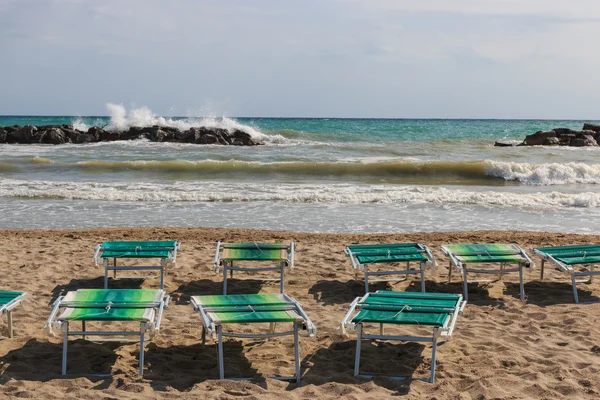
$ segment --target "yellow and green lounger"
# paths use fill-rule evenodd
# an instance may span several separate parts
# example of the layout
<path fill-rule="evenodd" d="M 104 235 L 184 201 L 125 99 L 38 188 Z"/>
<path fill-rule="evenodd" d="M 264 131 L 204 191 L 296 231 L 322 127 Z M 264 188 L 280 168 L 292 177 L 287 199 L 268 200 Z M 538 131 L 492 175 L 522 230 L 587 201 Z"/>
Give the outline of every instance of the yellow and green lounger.
<path fill-rule="evenodd" d="M 425 293 L 425 284 L 424 271 L 426 266 L 436 266 L 435 260 L 431 252 L 427 246 L 414 243 L 403 243 L 401 244 L 352 245 L 346 247 L 344 251 L 349 257 L 355 272 L 355 278 L 357 278 L 359 271 L 363 271 L 365 275 L 365 293 L 369 293 L 369 276 L 379 276 L 386 275 L 405 274 L 407 280 L 409 274 L 420 274 L 421 284 L 421 291 Z M 369 271 L 369 264 L 385 264 L 396 263 L 406 263 L 406 269 L 402 270 Z M 410 269 L 410 262 L 417 262 L 420 266 L 420 270 Z"/>
<path fill-rule="evenodd" d="M 96 247 L 94 256 L 92 260 L 97 265 L 100 261 L 105 265 L 104 288 L 107 289 L 109 271 L 114 271 L 114 278 L 117 278 L 117 271 L 132 270 L 136 271 L 143 270 L 156 270 L 160 271 L 160 288 L 164 290 L 164 279 L 167 265 L 176 262 L 177 252 L 180 248 L 180 244 L 175 240 L 162 240 L 158 241 L 111 241 L 100 244 Z M 144 266 L 118 266 L 116 260 L 120 258 L 139 259 L 160 259 L 160 265 Z M 113 259 L 113 265 L 109 265 L 109 259 Z M 139 278 L 137 275 L 131 278 Z M 149 276 L 153 279 L 157 276 Z"/>
<path fill-rule="evenodd" d="M 316 331 L 315 326 L 296 300 L 284 294 L 249 294 L 242 295 L 191 296 L 191 302 L 195 310 L 199 312 L 203 326 L 202 331 L 202 341 L 204 345 L 207 333 L 217 339 L 218 351 L 219 378 L 224 380 L 223 337 L 254 338 L 264 338 L 294 335 L 295 357 L 295 375 L 288 377 L 273 377 L 277 379 L 299 382 L 301 378 L 300 367 L 299 340 L 299 329 L 306 330 L 309 336 L 313 336 Z M 223 332 L 223 324 L 266 324 L 270 325 L 268 333 L 245 333 Z M 281 332 L 275 332 L 276 323 L 291 324 L 293 329 Z M 252 379 L 250 378 L 235 378 L 239 379 Z"/>
<path fill-rule="evenodd" d="M 434 384 L 437 344 L 438 338 L 450 338 L 453 332 L 458 315 L 464 308 L 466 303 L 460 294 L 431 293 L 386 291 L 377 291 L 355 299 L 350 305 L 349 310 L 340 325 L 343 331 L 349 330 L 357 332 L 357 338 L 355 359 L 354 376 L 361 376 L 371 380 L 372 375 L 359 375 L 361 344 L 362 339 L 410 341 L 431 342 L 432 346 L 431 375 L 429 379 L 422 379 Z M 423 326 L 433 327 L 432 337 L 416 336 L 396 336 L 384 334 L 384 324 Z M 364 333 L 365 324 L 372 324 L 380 325 L 380 335 Z M 391 379 L 407 379 L 408 377 L 395 376 Z"/>
<path fill-rule="evenodd" d="M 140 341 L 139 374 L 143 376 L 144 352 L 144 344 L 145 334 L 148 333 L 150 338 L 157 334 L 160 328 L 163 311 L 169 304 L 170 296 L 164 294 L 164 290 L 152 289 L 80 289 L 76 291 L 70 291 L 64 296 L 60 296 L 55 302 L 51 313 L 44 328 L 49 333 L 53 335 L 55 330 L 62 330 L 63 338 L 62 375 L 66 375 L 67 365 L 67 358 L 68 336 L 135 336 L 139 335 Z M 139 331 L 92 331 L 86 330 L 86 322 L 99 322 L 126 322 L 139 323 Z M 81 321 L 82 331 L 73 331 L 69 330 L 70 322 Z"/>
<path fill-rule="evenodd" d="M 223 266 L 223 294 L 227 294 L 227 274 L 228 270 L 233 278 L 233 271 L 239 271 L 254 272 L 275 270 L 280 272 L 280 278 L 262 280 L 280 280 L 280 293 L 284 293 L 284 270 L 287 265 L 292 269 L 294 268 L 294 250 L 295 246 L 293 242 L 289 244 L 267 243 L 223 243 L 219 241 L 217 244 L 214 265 L 215 272 L 219 272 L 220 267 Z M 266 267 L 238 266 L 233 263 L 242 262 L 246 261 L 265 262 L 270 263 L 274 262 L 278 265 Z"/>
<path fill-rule="evenodd" d="M 572 283 L 574 298 L 575 302 L 579 304 L 579 299 L 576 284 L 578 282 L 575 277 L 582 276 L 589 276 L 588 282 L 592 282 L 593 275 L 600 275 L 600 271 L 593 271 L 594 264 L 600 263 L 600 245 L 596 244 L 586 244 L 584 245 L 562 246 L 534 248 L 533 252 L 541 256 L 542 259 L 541 266 L 540 280 L 543 280 L 544 270 L 544 264 L 546 260 L 550 260 L 562 271 L 570 274 Z M 575 267 L 580 266 L 585 266 L 589 266 L 589 271 L 575 271 Z"/>
<path fill-rule="evenodd" d="M 452 267 L 453 265 L 462 273 L 464 297 L 468 302 L 468 272 L 474 273 L 499 274 L 501 278 L 504 273 L 513 272 L 519 272 L 520 288 L 520 296 L 521 300 L 525 299 L 524 294 L 523 267 L 532 267 L 534 263 L 521 248 L 513 244 L 458 244 L 454 245 L 447 245 L 441 247 L 442 252 L 450 258 L 448 281 L 452 279 Z M 500 263 L 500 270 L 484 269 L 477 269 L 467 268 L 467 264 L 488 264 L 491 263 Z M 515 264 L 518 266 L 511 268 L 506 268 L 510 264 Z"/>
<path fill-rule="evenodd" d="M 26 292 L 21 292 L 0 290 L 0 317 L 5 313 L 7 314 L 8 332 L 8 337 L 11 338 L 14 336 L 13 323 L 12 313 L 14 308 L 18 306 L 22 302 L 26 296 Z"/>

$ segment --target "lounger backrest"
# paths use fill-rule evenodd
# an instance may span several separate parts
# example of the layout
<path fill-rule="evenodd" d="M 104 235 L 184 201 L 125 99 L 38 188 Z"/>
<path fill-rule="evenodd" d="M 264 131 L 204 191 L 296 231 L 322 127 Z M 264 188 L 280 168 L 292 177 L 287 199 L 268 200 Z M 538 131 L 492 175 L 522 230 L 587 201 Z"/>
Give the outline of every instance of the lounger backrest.
<path fill-rule="evenodd" d="M 102 252 L 101 257 L 106 258 L 171 258 L 177 246 L 177 241 L 173 240 L 165 240 L 163 241 L 114 241 L 106 242 L 101 245 Z"/>
<path fill-rule="evenodd" d="M 518 246 L 507 244 L 456 244 L 443 246 L 446 249 L 455 257 L 464 262 L 518 262 L 525 261 L 522 255 L 522 251 Z"/>
<path fill-rule="evenodd" d="M 600 245 L 592 244 L 587 245 L 563 246 L 537 248 L 537 251 L 549 256 L 551 256 L 555 259 L 567 265 L 580 264 L 585 264 L 600 263 Z"/>
<path fill-rule="evenodd" d="M 291 246 L 287 244 L 257 243 L 224 243 L 220 245 L 222 249 L 221 259 L 229 261 L 274 261 L 287 262 Z"/>
<path fill-rule="evenodd" d="M 347 252 L 351 253 L 361 264 L 398 262 L 425 262 L 430 260 L 426 256 L 426 251 L 421 245 L 414 243 L 407 243 L 405 244 L 392 244 L 370 245 L 353 245 L 347 246 Z"/>
<path fill-rule="evenodd" d="M 280 294 L 250 294 L 248 295 L 227 295 L 205 296 L 192 296 L 192 302 L 202 307 L 212 320 L 217 323 L 260 323 L 283 322 L 302 322 L 303 318 L 296 312 L 295 305 L 286 300 L 284 296 Z"/>

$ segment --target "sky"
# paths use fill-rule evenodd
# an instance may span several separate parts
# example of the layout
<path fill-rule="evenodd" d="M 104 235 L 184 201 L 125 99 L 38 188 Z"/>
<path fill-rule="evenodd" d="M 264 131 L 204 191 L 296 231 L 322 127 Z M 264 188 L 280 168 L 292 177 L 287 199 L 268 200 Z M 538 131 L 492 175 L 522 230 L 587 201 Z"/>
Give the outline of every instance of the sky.
<path fill-rule="evenodd" d="M 600 119 L 600 50 L 600 0 L 589 0 L 169 0 L 0 0 L 0 115 L 107 115 L 106 103 L 122 104 L 126 109 L 147 106 L 157 115 L 172 116 L 354 117 L 393 118 L 495 118 Z"/>

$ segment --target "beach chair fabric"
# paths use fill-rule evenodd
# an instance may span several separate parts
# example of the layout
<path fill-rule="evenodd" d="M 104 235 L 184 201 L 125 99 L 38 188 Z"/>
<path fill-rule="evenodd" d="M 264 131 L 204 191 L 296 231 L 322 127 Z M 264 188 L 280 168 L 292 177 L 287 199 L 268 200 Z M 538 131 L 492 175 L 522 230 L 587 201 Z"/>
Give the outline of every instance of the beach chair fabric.
<path fill-rule="evenodd" d="M 466 303 L 460 294 L 430 293 L 383 291 L 377 291 L 355 299 L 351 304 L 347 313 L 342 321 L 341 326 L 344 331 L 349 330 L 357 332 L 357 338 L 354 375 L 372 378 L 372 376 L 359 374 L 361 345 L 362 339 L 413 341 L 432 342 L 431 376 L 426 381 L 434 384 L 435 376 L 435 365 L 437 346 L 437 340 L 441 337 L 448 338 L 452 335 L 458 314 L 462 311 Z M 433 327 L 432 338 L 420 336 L 396 336 L 384 334 L 384 324 L 422 326 Z M 367 334 L 364 330 L 367 323 L 380 324 L 380 335 Z M 397 379 L 404 379 L 408 377 L 391 377 Z"/>
<path fill-rule="evenodd" d="M 285 267 L 294 268 L 294 252 L 295 246 L 293 242 L 289 244 L 271 243 L 257 243 L 253 242 L 245 243 L 227 243 L 217 242 L 215 258 L 213 263 L 215 272 L 219 272 L 220 268 L 223 267 L 223 294 L 227 295 L 227 289 L 228 271 L 233 278 L 233 271 L 257 272 L 262 271 L 280 271 L 280 279 L 262 279 L 265 280 L 280 280 L 280 293 L 284 293 L 284 289 Z M 249 262 L 247 261 L 276 263 L 276 266 L 242 266 L 236 264 L 239 262 Z"/>
<path fill-rule="evenodd" d="M 533 252 L 541 257 L 541 265 L 540 280 L 544 279 L 544 267 L 545 261 L 550 260 L 558 267 L 558 269 L 569 274 L 571 279 L 575 303 L 579 303 L 579 297 L 576 284 L 581 281 L 577 281 L 577 277 L 582 276 L 588 276 L 589 282 L 591 282 L 594 275 L 600 275 L 600 271 L 594 271 L 594 265 L 600 262 L 600 244 L 585 244 L 582 245 L 546 247 L 534 248 Z M 585 271 L 576 271 L 577 266 L 589 266 L 589 270 Z"/>
<path fill-rule="evenodd" d="M 0 290 L 0 316 L 7 314 L 8 334 L 9 339 L 14 337 L 13 316 L 12 314 L 14 309 L 24 300 L 27 294 L 26 292 L 12 291 Z"/>
<path fill-rule="evenodd" d="M 96 248 L 93 260 L 97 265 L 101 261 L 105 266 L 104 289 L 108 289 L 108 281 L 109 271 L 113 271 L 115 279 L 117 276 L 117 271 L 138 271 L 142 270 L 155 271 L 159 271 L 160 288 L 164 290 L 164 278 L 168 264 L 176 262 L 177 252 L 180 248 L 180 244 L 175 240 L 160 240 L 156 241 L 110 241 L 99 244 Z M 160 259 L 160 265 L 144 266 L 122 266 L 117 265 L 117 259 Z M 113 265 L 108 261 L 113 260 Z"/>
<path fill-rule="evenodd" d="M 360 245 L 350 245 L 346 247 L 344 252 L 348 256 L 355 271 L 355 277 L 358 277 L 359 272 L 364 272 L 365 286 L 365 292 L 369 293 L 369 276 L 379 276 L 388 275 L 405 274 L 407 280 L 409 274 L 420 274 L 422 292 L 425 292 L 425 288 L 424 271 L 426 266 L 435 266 L 435 259 L 427 246 L 414 243 L 401 243 L 399 244 L 382 244 Z M 375 271 L 369 271 L 369 264 L 383 264 L 385 263 L 406 263 L 406 269 L 399 270 Z M 415 262 L 420 264 L 420 269 L 410 269 L 410 263 Z"/>
<path fill-rule="evenodd" d="M 80 289 L 76 291 L 71 291 L 57 299 L 54 304 L 53 309 L 46 323 L 45 328 L 50 334 L 54 334 L 54 330 L 63 330 L 63 346 L 62 375 L 66 375 L 67 363 L 68 336 L 131 336 L 140 336 L 140 354 L 139 375 L 143 376 L 144 352 L 144 342 L 146 332 L 152 337 L 159 331 L 163 311 L 168 305 L 170 297 L 164 294 L 164 290 L 142 289 Z M 86 323 L 91 321 L 108 322 L 138 322 L 140 328 L 136 331 L 92 331 L 86 330 Z M 81 322 L 82 331 L 71 331 L 69 327 L 72 322 Z"/>
<path fill-rule="evenodd" d="M 463 294 L 466 301 L 468 301 L 468 273 L 496 274 L 500 274 L 500 278 L 504 273 L 519 272 L 520 288 L 520 296 L 521 300 L 525 299 L 523 276 L 523 268 L 533 266 L 533 262 L 521 248 L 513 244 L 455 244 L 453 245 L 446 245 L 441 247 L 442 252 L 450 258 L 448 281 L 451 281 L 453 266 L 461 272 L 463 279 Z M 492 263 L 500 263 L 500 270 L 486 268 L 480 269 L 468 268 L 467 264 L 489 264 Z M 515 264 L 518 266 L 511 268 L 506 268 L 510 264 Z"/>
<path fill-rule="evenodd" d="M 191 296 L 191 302 L 195 310 L 199 312 L 203 326 L 202 331 L 202 341 L 204 345 L 207 333 L 217 339 L 219 371 L 219 378 L 224 380 L 223 337 L 256 338 L 264 338 L 290 335 L 294 335 L 295 359 L 296 374 L 290 377 L 276 377 L 274 378 L 300 382 L 299 329 L 305 329 L 309 336 L 313 336 L 316 330 L 315 326 L 297 301 L 284 294 L 249 294 L 247 295 Z M 223 332 L 223 324 L 247 324 L 249 323 L 264 324 L 270 324 L 269 333 L 245 333 Z M 292 331 L 275 332 L 275 323 L 290 323 L 294 326 Z"/>

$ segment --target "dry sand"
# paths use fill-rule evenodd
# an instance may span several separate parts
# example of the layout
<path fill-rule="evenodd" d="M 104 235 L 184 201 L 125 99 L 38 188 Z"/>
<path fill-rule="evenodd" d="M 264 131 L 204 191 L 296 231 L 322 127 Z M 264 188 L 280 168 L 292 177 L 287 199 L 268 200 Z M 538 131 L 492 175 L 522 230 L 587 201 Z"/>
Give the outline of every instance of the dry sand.
<path fill-rule="evenodd" d="M 475 242 L 511 242 L 528 249 L 537 245 L 553 245 L 600 242 L 600 236 L 529 232 L 482 232 L 356 235 L 313 234 L 225 229 L 139 228 L 60 231 L 0 231 L 1 289 L 25 290 L 30 296 L 15 312 L 15 339 L 7 339 L 6 320 L 0 322 L 0 397 L 65 398 L 227 398 L 239 396 L 264 399 L 289 398 L 330 398 L 375 399 L 401 395 L 409 399 L 529 399 L 600 399 L 600 304 L 574 304 L 568 276 L 548 267 L 544 283 L 538 282 L 539 268 L 526 273 L 526 302 L 519 301 L 517 273 L 506 275 L 503 281 L 470 285 L 470 302 L 458 321 L 453 339 L 439 345 L 436 381 L 433 385 L 419 381 L 397 382 L 384 377 L 369 381 L 353 377 L 355 336 L 343 337 L 337 329 L 349 303 L 364 291 L 363 281 L 354 281 L 349 261 L 343 253 L 344 244 L 416 241 L 429 245 L 440 263 L 437 276 L 427 273 L 427 291 L 461 292 L 461 282 L 446 283 L 448 259 L 438 250 L 441 244 Z M 49 306 L 59 294 L 82 287 L 101 287 L 103 271 L 90 263 L 95 245 L 102 241 L 121 239 L 179 239 L 183 245 L 176 264 L 166 279 L 166 289 L 172 296 L 172 303 L 164 315 L 161 333 L 146 345 L 145 377 L 137 376 L 138 344 L 96 343 L 73 339 L 70 346 L 68 378 L 60 377 L 61 338 L 47 336 L 41 329 L 50 311 Z M 266 378 L 272 374 L 293 374 L 293 350 L 291 336 L 261 342 L 227 340 L 225 347 L 226 376 L 257 376 L 254 381 L 218 381 L 215 343 L 200 344 L 200 322 L 189 303 L 189 295 L 221 293 L 222 277 L 212 271 L 215 240 L 258 241 L 296 241 L 296 269 L 287 277 L 286 292 L 300 301 L 319 329 L 316 338 L 301 337 L 302 386 Z M 420 343 L 365 342 L 361 371 L 426 376 L 431 362 L 431 346 Z M 262 284 L 241 274 L 231 282 L 230 293 L 278 292 L 277 284 Z M 592 284 L 580 284 L 581 301 L 591 301 L 600 298 L 600 278 Z M 414 277 L 408 282 L 374 284 L 373 289 L 418 290 Z M 157 280 L 136 281 L 122 280 L 110 283 L 112 287 L 157 287 Z M 93 377 L 91 373 L 113 373 L 111 378 Z"/>

